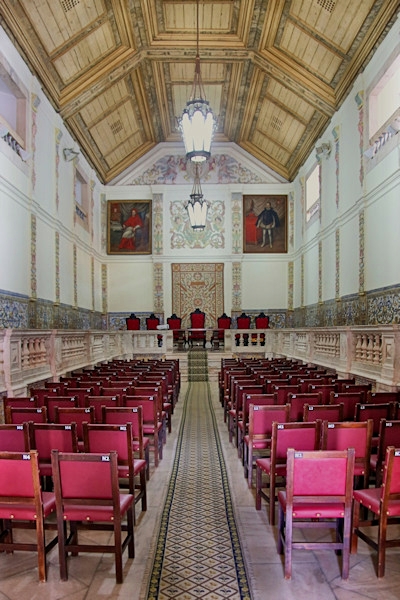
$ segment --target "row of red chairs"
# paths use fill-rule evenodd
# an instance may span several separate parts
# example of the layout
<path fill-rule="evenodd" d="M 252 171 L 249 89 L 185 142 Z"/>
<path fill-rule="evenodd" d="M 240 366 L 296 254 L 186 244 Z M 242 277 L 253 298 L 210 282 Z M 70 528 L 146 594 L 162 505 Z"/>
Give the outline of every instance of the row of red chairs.
<path fill-rule="evenodd" d="M 342 453 L 341 461 L 349 471 L 341 471 L 341 482 L 347 481 L 346 487 L 336 492 L 336 501 L 340 496 L 340 515 L 345 517 L 345 541 L 336 539 L 332 548 L 343 551 L 342 577 L 348 578 L 350 543 L 351 536 L 353 551 L 357 548 L 356 539 L 358 535 L 378 550 L 380 565 L 387 545 L 385 535 L 381 536 L 378 546 L 366 532 L 364 526 L 371 523 L 361 519 L 359 506 L 372 498 L 382 499 L 386 492 L 384 487 L 387 474 L 386 453 L 400 446 L 400 422 L 397 418 L 399 402 L 399 393 L 374 393 L 369 385 L 363 386 L 347 381 L 332 390 L 334 374 L 331 382 L 311 384 L 308 394 L 300 392 L 296 378 L 307 380 L 298 365 L 288 364 L 281 360 L 262 366 L 246 360 L 221 362 L 220 385 L 220 403 L 228 408 L 224 417 L 228 422 L 230 440 L 235 439 L 249 485 L 252 485 L 253 472 L 256 467 L 256 508 L 261 509 L 261 499 L 267 500 L 270 523 L 275 524 L 275 503 L 278 498 L 279 511 L 278 552 L 285 552 L 285 577 L 291 577 L 292 548 L 299 546 L 293 543 L 292 530 L 298 518 L 301 526 L 321 526 L 321 521 L 315 518 L 320 510 L 325 517 L 337 517 L 325 508 L 332 499 L 333 490 L 338 488 L 331 461 L 338 462 L 338 453 Z M 305 462 L 308 483 L 317 485 L 294 486 L 294 467 L 297 458 L 307 457 Z M 295 504 L 295 494 L 306 494 L 314 496 L 306 509 L 304 504 Z M 269 377 L 274 386 L 279 379 L 280 397 L 275 387 L 274 393 L 266 393 L 265 382 Z M 328 547 L 325 543 L 313 543 L 303 542 L 301 547 L 314 549 Z M 375 481 L 375 491 L 369 492 L 370 473 Z M 254 374 L 268 368 L 264 381 Z M 352 531 L 352 516 L 353 494 L 354 502 L 355 526 Z M 329 404 L 324 402 L 323 392 L 329 390 Z M 385 515 L 378 509 L 378 521 L 385 520 Z M 384 568 L 378 567 L 378 577 L 383 576 Z M 393 514 L 400 515 L 398 503 Z M 275 378 L 271 374 L 275 369 L 279 372 Z M 377 508 L 379 501 L 375 500 L 372 506 Z M 318 473 L 317 480 L 311 473 Z M 309 372 L 310 379 L 316 373 Z M 388 495 L 386 502 L 392 501 Z M 348 472 L 353 473 L 349 480 Z"/>
<path fill-rule="evenodd" d="M 3 533 L 1 537 L 0 550 L 35 550 L 38 554 L 39 580 L 46 581 L 46 554 L 58 541 L 61 580 L 68 578 L 67 555 L 82 552 L 112 552 L 115 556 L 116 580 L 122 583 L 122 552 L 129 547 L 129 557 L 134 557 L 134 540 L 135 506 L 140 500 L 143 512 L 147 509 L 146 482 L 149 476 L 149 448 L 153 440 L 155 465 L 162 456 L 162 447 L 166 431 L 160 420 L 164 407 L 165 391 L 161 386 L 152 388 L 153 398 L 142 395 L 146 388 L 137 386 L 137 395 L 128 396 L 121 393 L 113 397 L 106 396 L 111 387 L 101 389 L 102 396 L 87 395 L 95 389 L 84 384 L 87 380 L 90 384 L 102 381 L 103 376 L 99 369 L 74 375 L 71 380 L 45 386 L 39 398 L 35 395 L 26 408 L 11 406 L 19 400 L 6 398 L 4 403 L 7 422 L 16 420 L 21 422 L 0 425 L 0 517 Z M 108 545 L 78 542 L 78 528 L 113 530 L 113 541 Z M 12 534 L 13 528 L 26 527 L 26 520 L 36 526 L 37 540 L 34 545 L 16 541 Z M 167 389 L 168 398 L 176 402 L 179 394 L 179 364 L 174 363 L 169 366 L 175 371 L 173 382 Z M 133 370 L 134 365 L 110 364 L 113 376 L 103 380 L 118 383 L 118 375 Z M 157 431 L 153 432 L 144 418 L 147 408 L 151 413 Z M 70 397 L 71 383 L 77 386 L 71 389 L 85 390 L 86 394 Z M 57 515 L 57 526 L 46 520 L 54 511 Z M 57 529 L 57 535 L 50 540 L 48 530 Z M 126 490 L 121 490 L 122 480 L 128 484 Z M 49 412 L 55 423 L 47 423 Z"/>

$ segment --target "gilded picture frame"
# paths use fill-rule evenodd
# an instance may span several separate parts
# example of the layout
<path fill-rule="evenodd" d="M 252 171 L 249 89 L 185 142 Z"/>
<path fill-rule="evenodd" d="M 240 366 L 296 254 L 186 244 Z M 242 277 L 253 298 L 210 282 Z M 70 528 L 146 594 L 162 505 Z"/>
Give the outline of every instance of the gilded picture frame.
<path fill-rule="evenodd" d="M 287 221 L 288 199 L 287 195 L 281 195 L 243 195 L 243 253 L 271 254 L 274 253 L 287 253 Z"/>
<path fill-rule="evenodd" d="M 124 255 L 151 254 L 152 250 L 152 207 L 151 200 L 109 200 L 107 204 L 107 254 L 113 254 Z"/>

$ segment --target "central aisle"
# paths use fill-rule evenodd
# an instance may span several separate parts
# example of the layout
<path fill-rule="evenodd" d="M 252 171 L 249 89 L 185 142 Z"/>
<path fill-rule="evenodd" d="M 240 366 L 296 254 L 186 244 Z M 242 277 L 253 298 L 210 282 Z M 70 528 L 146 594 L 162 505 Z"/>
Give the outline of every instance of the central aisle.
<path fill-rule="evenodd" d="M 250 598 L 249 589 L 232 506 L 232 501 L 222 449 L 211 398 L 210 388 L 208 382 L 197 382 L 189 385 L 184 402 L 181 423 L 177 441 L 176 452 L 164 507 L 149 587 L 148 600 L 175 600 L 181 597 L 235 599 Z"/>

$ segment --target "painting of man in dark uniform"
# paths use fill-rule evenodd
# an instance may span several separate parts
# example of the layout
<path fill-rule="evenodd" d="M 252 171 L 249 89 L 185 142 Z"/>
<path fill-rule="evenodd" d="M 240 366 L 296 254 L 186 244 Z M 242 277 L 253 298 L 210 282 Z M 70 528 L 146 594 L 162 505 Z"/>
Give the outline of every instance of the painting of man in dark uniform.
<path fill-rule="evenodd" d="M 287 218 L 287 195 L 264 195 L 262 196 L 243 196 L 243 252 L 260 253 L 280 253 L 287 252 L 286 238 Z"/>

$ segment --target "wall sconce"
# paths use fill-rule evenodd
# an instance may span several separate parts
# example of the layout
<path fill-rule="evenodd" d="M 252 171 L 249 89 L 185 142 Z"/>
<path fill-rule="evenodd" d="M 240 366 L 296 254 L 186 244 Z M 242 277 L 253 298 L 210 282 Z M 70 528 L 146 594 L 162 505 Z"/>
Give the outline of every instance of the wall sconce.
<path fill-rule="evenodd" d="M 75 159 L 75 158 L 79 156 L 79 152 L 76 151 L 71 148 L 64 148 L 63 152 L 65 161 L 69 162 Z"/>
<path fill-rule="evenodd" d="M 316 155 L 318 159 L 323 158 L 321 157 L 328 158 L 331 152 L 331 143 L 329 142 L 327 143 L 322 143 L 321 146 L 316 147 Z"/>

